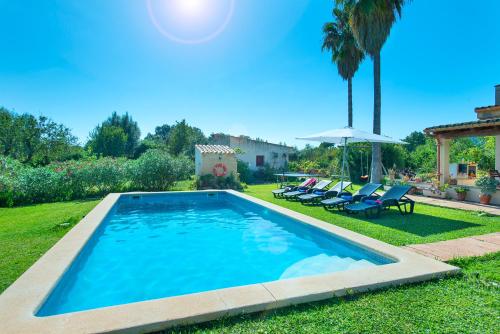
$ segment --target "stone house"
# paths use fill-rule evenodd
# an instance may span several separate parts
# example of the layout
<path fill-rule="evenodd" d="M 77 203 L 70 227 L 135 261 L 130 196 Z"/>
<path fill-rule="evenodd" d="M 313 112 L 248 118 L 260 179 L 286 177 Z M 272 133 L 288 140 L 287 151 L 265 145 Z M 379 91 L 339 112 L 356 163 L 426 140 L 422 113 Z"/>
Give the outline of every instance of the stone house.
<path fill-rule="evenodd" d="M 219 145 L 225 145 L 230 147 L 235 150 L 237 159 L 247 163 L 251 170 L 257 170 L 268 165 L 272 168 L 278 170 L 286 170 L 289 159 L 289 156 L 295 152 L 294 148 L 289 146 L 278 144 L 270 143 L 260 140 L 254 140 L 244 136 L 234 136 L 218 133 L 220 134 L 213 134 L 210 139 L 211 143 Z"/>

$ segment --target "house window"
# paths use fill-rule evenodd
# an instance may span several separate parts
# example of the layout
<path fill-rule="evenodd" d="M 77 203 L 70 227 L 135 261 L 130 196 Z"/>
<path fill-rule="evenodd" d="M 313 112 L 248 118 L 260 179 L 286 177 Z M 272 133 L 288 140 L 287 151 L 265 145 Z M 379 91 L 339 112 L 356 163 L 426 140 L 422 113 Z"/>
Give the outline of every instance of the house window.
<path fill-rule="evenodd" d="M 262 155 L 257 155 L 256 158 L 256 166 L 259 167 L 263 167 L 264 165 L 264 156 Z"/>

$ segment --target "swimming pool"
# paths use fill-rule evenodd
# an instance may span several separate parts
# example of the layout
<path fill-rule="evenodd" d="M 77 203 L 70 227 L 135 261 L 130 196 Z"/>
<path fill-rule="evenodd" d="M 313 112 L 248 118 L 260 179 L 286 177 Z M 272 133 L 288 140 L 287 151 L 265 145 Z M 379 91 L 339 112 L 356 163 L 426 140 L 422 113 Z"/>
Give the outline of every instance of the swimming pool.
<path fill-rule="evenodd" d="M 418 282 L 457 273 L 457 268 L 238 192 L 228 190 L 167 193 L 143 193 L 109 194 L 30 268 L 0 295 L 0 322 L 3 333 L 91 333 L 150 332 L 252 312 L 263 311 L 300 303 L 311 302 L 411 282 Z"/>
<path fill-rule="evenodd" d="M 192 293 L 292 278 L 322 274 L 393 263 L 393 260 L 355 245 L 324 231 L 228 193 L 179 193 L 148 196 L 127 195 L 119 199 L 108 216 L 91 238 L 38 312 L 37 316 L 45 316 Z"/>

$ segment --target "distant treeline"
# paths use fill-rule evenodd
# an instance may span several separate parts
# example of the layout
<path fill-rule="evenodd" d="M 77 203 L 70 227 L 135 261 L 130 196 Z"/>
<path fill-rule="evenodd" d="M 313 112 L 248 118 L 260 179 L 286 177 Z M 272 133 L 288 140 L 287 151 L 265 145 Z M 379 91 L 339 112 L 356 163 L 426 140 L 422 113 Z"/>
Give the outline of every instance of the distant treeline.
<path fill-rule="evenodd" d="M 106 157 L 117 158 L 138 159 L 146 152 L 153 149 L 168 153 L 172 158 L 185 157 L 194 161 L 194 145 L 209 143 L 212 136 L 207 136 L 198 128 L 190 125 L 184 120 L 171 124 L 158 125 L 153 133 L 149 133 L 142 140 L 139 126 L 128 113 L 121 115 L 114 112 L 90 132 L 88 141 L 82 145 L 78 143 L 77 139 L 65 125 L 57 123 L 43 116 L 37 117 L 27 114 L 18 114 L 0 107 L 0 156 L 8 157 L 30 166 L 46 166 L 59 162 L 97 159 Z M 421 132 L 414 131 L 404 139 L 409 145 L 382 145 L 382 163 L 386 169 L 393 168 L 399 170 L 408 169 L 421 174 L 431 174 L 435 172 L 436 164 L 436 145 L 434 139 L 426 136 Z M 288 170 L 297 171 L 318 171 L 326 175 L 339 174 L 341 154 L 339 150 L 326 143 L 314 148 L 308 145 L 303 149 L 292 155 Z M 450 161 L 457 162 L 462 160 L 476 162 L 483 171 L 494 167 L 495 137 L 472 137 L 453 140 L 450 151 Z M 352 143 L 348 158 L 351 176 L 353 180 L 369 173 L 371 158 L 371 145 Z M 247 183 L 252 179 L 240 163 L 242 177 Z M 273 170 L 266 173 L 272 176 Z"/>
<path fill-rule="evenodd" d="M 141 131 L 136 121 L 127 113 L 119 115 L 115 112 L 90 132 L 88 141 L 81 145 L 68 127 L 53 121 L 43 116 L 38 117 L 28 114 L 17 114 L 4 108 L 0 108 L 0 155 L 13 158 L 23 163 L 35 166 L 44 166 L 57 161 L 77 160 L 90 157 L 123 157 L 136 159 L 149 149 L 162 149 L 174 156 L 183 155 L 194 158 L 194 143 L 207 143 L 208 139 L 200 129 L 189 125 L 183 120 L 172 125 L 165 124 L 156 127 L 155 132 L 147 135 L 141 140 Z"/>

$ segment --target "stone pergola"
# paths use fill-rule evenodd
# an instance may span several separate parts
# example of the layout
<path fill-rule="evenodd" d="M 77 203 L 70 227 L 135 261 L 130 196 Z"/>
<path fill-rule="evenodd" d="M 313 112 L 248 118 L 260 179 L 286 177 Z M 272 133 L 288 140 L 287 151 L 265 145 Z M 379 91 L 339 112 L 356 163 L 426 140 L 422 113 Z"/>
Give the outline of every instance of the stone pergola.
<path fill-rule="evenodd" d="M 437 144 L 437 169 L 440 184 L 442 185 L 448 182 L 450 178 L 449 165 L 449 159 L 450 141 L 455 138 L 466 137 L 489 136 L 495 136 L 495 169 L 500 171 L 500 85 L 496 85 L 496 92 L 495 105 L 491 106 L 476 108 L 475 110 L 478 120 L 469 122 L 441 125 L 427 128 L 423 131 L 429 135 L 435 137 Z"/>

